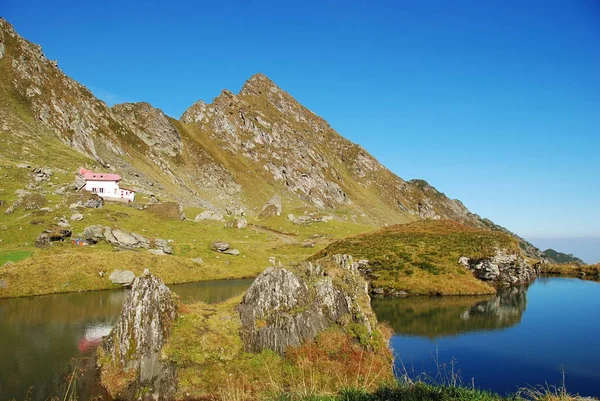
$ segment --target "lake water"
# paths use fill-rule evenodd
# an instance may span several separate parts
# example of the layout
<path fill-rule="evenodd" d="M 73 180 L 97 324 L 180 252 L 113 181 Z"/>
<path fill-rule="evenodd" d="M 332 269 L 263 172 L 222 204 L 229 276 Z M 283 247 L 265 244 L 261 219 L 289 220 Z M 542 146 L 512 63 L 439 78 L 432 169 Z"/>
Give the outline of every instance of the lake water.
<path fill-rule="evenodd" d="M 564 371 L 566 388 L 570 392 L 588 396 L 600 396 L 600 283 L 566 278 L 539 278 L 529 287 L 507 289 L 492 297 L 427 297 L 373 300 L 372 305 L 379 319 L 390 322 L 395 333 L 391 341 L 396 357 L 397 373 L 431 378 L 439 383 L 447 382 L 452 379 L 452 368 L 464 384 L 492 390 L 503 394 L 516 392 L 520 388 L 535 385 L 561 385 Z"/>
<path fill-rule="evenodd" d="M 490 297 L 422 297 L 399 299 L 374 299 L 372 305 L 380 320 L 389 321 L 395 332 L 390 344 L 395 349 L 397 372 L 414 376 L 427 374 L 440 382 L 450 380 L 452 364 L 463 382 L 507 394 L 529 384 L 560 384 L 562 379 L 561 368 L 565 373 L 567 390 L 585 395 L 600 396 L 600 283 L 565 278 L 544 278 L 536 280 L 529 288 L 513 288 Z M 35 401 L 62 395 L 66 377 L 76 363 L 92 353 L 97 340 L 116 320 L 127 292 L 123 290 L 67 294 L 0 300 L 0 400 L 24 400 L 26 396 Z M 195 301 L 216 302 L 241 294 L 253 280 L 232 280 L 176 285 L 170 286 L 186 302 Z M 79 363 L 85 372 L 80 381 L 79 397 L 83 400 L 98 394 L 102 391 L 88 383 L 94 369 L 90 358 Z M 440 377 L 438 371 L 446 372 Z"/>
<path fill-rule="evenodd" d="M 15 399 L 19 401 L 26 399 L 26 394 L 32 401 L 45 400 L 52 396 L 62 396 L 67 376 L 82 357 L 90 357 L 99 336 L 103 335 L 117 320 L 128 290 L 116 290 L 52 295 L 11 299 L 0 299 L 0 401 Z M 254 280 L 225 280 L 219 281 L 174 285 L 170 286 L 181 298 L 183 302 L 201 301 L 210 303 L 217 302 L 242 294 Z M 102 393 L 101 389 L 91 385 L 94 368 L 91 357 L 80 362 L 79 367 L 86 372 L 80 379 L 79 394 L 81 400 L 88 400 Z"/>

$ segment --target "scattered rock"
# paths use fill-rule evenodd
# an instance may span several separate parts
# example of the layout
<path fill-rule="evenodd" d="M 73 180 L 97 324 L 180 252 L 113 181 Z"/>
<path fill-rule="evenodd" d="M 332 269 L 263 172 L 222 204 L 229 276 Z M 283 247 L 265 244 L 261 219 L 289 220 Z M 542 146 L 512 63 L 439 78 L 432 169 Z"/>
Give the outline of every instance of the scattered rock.
<path fill-rule="evenodd" d="M 129 296 L 125 301 L 118 321 L 108 336 L 104 338 L 99 351 L 99 361 L 108 361 L 101 365 L 101 383 L 108 391 L 113 399 L 133 399 L 145 401 L 166 400 L 174 399 L 177 383 L 176 368 L 163 357 L 162 350 L 170 334 L 173 323 L 177 316 L 178 299 L 160 279 L 146 271 L 134 281 Z M 118 385 L 109 378 L 120 377 Z"/>
<path fill-rule="evenodd" d="M 3 267 L 6 267 L 11 265 L 15 263 L 12 261 L 8 261 L 4 263 Z"/>
<path fill-rule="evenodd" d="M 109 280 L 114 284 L 119 284 L 125 287 L 130 287 L 133 282 L 135 278 L 135 274 L 131 271 L 118 269 L 112 272 L 109 276 Z"/>
<path fill-rule="evenodd" d="M 221 252 L 221 253 L 229 255 L 238 256 L 240 253 L 240 251 L 236 249 L 228 249 L 226 250 Z"/>
<path fill-rule="evenodd" d="M 71 216 L 71 220 L 76 221 L 80 221 L 84 219 L 84 215 L 80 213 L 76 213 Z"/>
<path fill-rule="evenodd" d="M 194 221 L 197 222 L 205 220 L 214 220 L 219 221 L 223 220 L 224 216 L 219 212 L 214 210 L 205 210 L 199 214 L 195 217 Z"/>
<path fill-rule="evenodd" d="M 5 280 L 1 279 L 0 280 L 0 289 L 3 289 L 8 288 L 8 284 Z"/>
<path fill-rule="evenodd" d="M 153 254 L 156 255 L 166 255 L 165 252 L 161 249 L 149 249 L 148 252 Z"/>
<path fill-rule="evenodd" d="M 275 194 L 263 207 L 259 217 L 264 218 L 275 216 L 280 216 L 282 212 L 282 206 L 281 197 Z"/>
<path fill-rule="evenodd" d="M 276 258 L 272 256 L 270 258 L 269 256 L 268 262 L 270 265 L 275 266 L 276 266 L 277 262 L 276 264 Z"/>
<path fill-rule="evenodd" d="M 83 202 L 82 205 L 87 208 L 92 208 L 96 209 L 103 208 L 104 204 L 104 199 L 97 195 L 93 194 L 92 194 L 90 198 Z"/>
<path fill-rule="evenodd" d="M 213 243 L 213 249 L 219 252 L 223 252 L 229 249 L 230 247 L 229 243 L 218 241 Z"/>
<path fill-rule="evenodd" d="M 154 246 L 165 254 L 172 254 L 173 250 L 168 241 L 163 239 L 157 238 L 153 240 L 153 242 Z"/>
<path fill-rule="evenodd" d="M 59 226 L 67 228 L 71 226 L 70 225 L 67 219 L 64 216 L 60 218 L 57 223 Z"/>
<path fill-rule="evenodd" d="M 246 228 L 248 224 L 246 219 L 242 217 L 241 218 L 237 218 L 233 220 L 227 222 L 224 226 L 226 228 L 234 228 L 241 229 Z"/>
<path fill-rule="evenodd" d="M 199 257 L 195 258 L 193 258 L 192 261 L 193 262 L 196 264 L 201 265 L 204 263 L 203 259 Z"/>

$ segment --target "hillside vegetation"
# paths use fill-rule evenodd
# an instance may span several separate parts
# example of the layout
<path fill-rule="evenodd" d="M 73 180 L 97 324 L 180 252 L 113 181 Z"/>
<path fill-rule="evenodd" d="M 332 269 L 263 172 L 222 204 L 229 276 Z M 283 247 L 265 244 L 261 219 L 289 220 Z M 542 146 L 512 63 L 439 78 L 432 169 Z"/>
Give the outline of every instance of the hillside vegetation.
<path fill-rule="evenodd" d="M 414 295 L 467 295 L 496 293 L 494 287 L 475 278 L 471 273 L 458 263 L 459 257 L 482 258 L 489 257 L 499 248 L 511 250 L 518 253 L 519 247 L 516 239 L 503 233 L 469 227 L 450 221 L 423 220 L 408 224 L 388 227 L 375 232 L 363 234 L 336 242 L 316 254 L 314 258 L 341 253 L 351 254 L 357 259 L 369 260 L 371 286 L 405 292 Z"/>

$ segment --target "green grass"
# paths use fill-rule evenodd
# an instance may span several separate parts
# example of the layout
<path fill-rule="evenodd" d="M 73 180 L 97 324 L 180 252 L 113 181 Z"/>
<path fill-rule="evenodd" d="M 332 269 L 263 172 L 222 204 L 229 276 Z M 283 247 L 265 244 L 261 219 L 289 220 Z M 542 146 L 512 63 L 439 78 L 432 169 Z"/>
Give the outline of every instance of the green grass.
<path fill-rule="evenodd" d="M 8 262 L 17 262 L 25 259 L 31 256 L 33 252 L 31 251 L 20 250 L 20 251 L 9 250 L 7 251 L 0 251 L 0 267 L 1 267 Z"/>
<path fill-rule="evenodd" d="M 376 390 L 382 383 L 393 381 L 392 356 L 387 344 L 391 332 L 380 326 L 373 326 L 379 340 L 371 340 L 369 350 L 362 346 L 358 337 L 349 334 L 340 327 L 333 327 L 320 333 L 314 342 L 309 342 L 297 348 L 289 348 L 284 357 L 267 349 L 257 354 L 245 352 L 240 338 L 241 322 L 236 308 L 242 297 L 237 297 L 219 304 L 208 305 L 201 303 L 182 306 L 163 354 L 178 368 L 179 397 L 193 399 L 219 399 L 223 400 L 238 399 L 268 399 L 284 392 L 301 395 L 318 394 L 334 395 L 339 388 L 352 386 L 366 390 Z"/>
<path fill-rule="evenodd" d="M 408 224 L 393 226 L 371 233 L 363 234 L 336 242 L 314 255 L 313 259 L 338 253 L 352 254 L 357 259 L 367 259 L 372 270 L 371 282 L 374 287 L 380 287 L 403 291 L 415 295 L 471 295 L 495 293 L 495 288 L 479 280 L 458 263 L 460 256 L 475 257 L 486 257 L 492 255 L 498 247 L 518 252 L 518 245 L 515 239 L 502 233 L 468 227 L 452 221 L 424 220 Z"/>
<path fill-rule="evenodd" d="M 164 207 L 140 208 L 140 203 L 127 204 L 107 202 L 103 209 L 78 209 L 85 216 L 83 221 L 70 221 L 74 237 L 79 236 L 88 225 L 97 224 L 140 234 L 148 238 L 160 238 L 172 240 L 174 256 L 154 256 L 144 250 L 119 252 L 103 241 L 96 245 L 81 248 L 72 246 L 70 242 L 56 243 L 47 249 L 32 248 L 37 236 L 63 216 L 68 218 L 75 212 L 68 207 L 79 198 L 79 194 L 61 196 L 47 194 L 50 211 L 30 210 L 18 207 L 13 214 L 4 215 L 0 227 L 0 255 L 25 252 L 30 257 L 0 270 L 0 278 L 9 285 L 0 289 L 0 298 L 64 292 L 94 290 L 116 288 L 107 278 L 98 276 L 100 271 L 110 272 L 117 268 L 129 269 L 138 274 L 148 268 L 168 283 L 180 283 L 204 280 L 244 278 L 255 277 L 267 267 L 269 258 L 274 257 L 283 263 L 300 262 L 337 239 L 372 230 L 372 226 L 337 220 L 304 226 L 294 225 L 281 215 L 264 221 L 248 218 L 251 226 L 241 230 L 224 228 L 224 222 L 212 221 L 195 222 L 187 220 L 180 220 L 175 216 L 173 203 L 166 203 Z M 240 250 L 240 256 L 223 255 L 211 250 L 214 241 L 227 241 L 232 247 Z M 197 265 L 191 261 L 195 258 L 202 258 L 205 264 Z M 313 248 L 303 246 L 308 240 L 315 244 Z M 1 206 L 0 213 L 4 211 L 6 206 Z"/>

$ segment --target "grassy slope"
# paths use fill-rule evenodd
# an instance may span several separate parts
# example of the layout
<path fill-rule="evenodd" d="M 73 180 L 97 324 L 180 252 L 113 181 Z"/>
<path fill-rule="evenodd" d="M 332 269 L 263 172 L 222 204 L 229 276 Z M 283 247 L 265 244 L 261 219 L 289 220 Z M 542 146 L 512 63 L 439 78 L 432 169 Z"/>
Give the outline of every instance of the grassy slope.
<path fill-rule="evenodd" d="M 368 259 L 373 270 L 372 285 L 376 287 L 387 287 L 415 294 L 468 295 L 494 293 L 495 289 L 489 285 L 475 278 L 458 263 L 460 256 L 479 257 L 490 256 L 496 248 L 507 248 L 518 251 L 516 240 L 505 234 L 467 227 L 451 221 L 424 220 L 404 225 L 399 225 L 383 229 L 374 233 L 368 233 L 334 243 L 313 257 L 318 258 L 328 254 L 347 253 L 358 259 Z"/>
<path fill-rule="evenodd" d="M 12 214 L 3 219 L 0 252 L 34 252 L 31 258 L 0 268 L 0 278 L 8 284 L 7 288 L 0 289 L 0 297 L 32 295 L 60 292 L 114 288 L 107 278 L 98 276 L 99 271 L 104 270 L 109 273 L 115 268 L 128 269 L 140 274 L 147 267 L 168 283 L 228 278 L 254 277 L 267 267 L 269 257 L 273 256 L 283 262 L 301 261 L 336 239 L 374 229 L 373 227 L 338 221 L 301 226 L 294 225 L 282 216 L 271 218 L 265 221 L 249 221 L 269 227 L 273 230 L 249 227 L 241 230 L 224 228 L 224 222 L 206 221 L 197 223 L 187 220 L 164 219 L 152 213 L 151 209 L 141 210 L 134 204 L 107 203 L 104 209 L 79 209 L 86 216 L 81 222 L 70 221 L 75 236 L 88 225 L 99 224 L 138 233 L 149 238 L 163 238 L 173 240 L 174 256 L 156 256 L 144 251 L 117 252 L 104 241 L 97 245 L 82 248 L 74 247 L 69 243 L 56 243 L 49 249 L 37 249 L 32 247 L 38 234 L 61 216 L 69 216 L 75 212 L 67 207 L 71 201 L 68 197 L 61 201 L 53 200 L 49 205 L 60 207 L 49 212 L 29 211 L 19 208 Z M 238 257 L 218 254 L 211 249 L 212 242 L 223 239 L 242 252 Z M 315 242 L 315 248 L 303 247 L 306 241 Z M 199 266 L 191 260 L 200 257 L 205 263 Z M 199 210 L 186 210 L 187 214 L 192 215 Z M 0 213 L 4 212 L 6 205 L 0 208 Z M 277 230 L 288 234 L 279 234 Z"/>
<path fill-rule="evenodd" d="M 593 279 L 600 279 L 600 264 L 592 265 L 588 265 L 572 264 L 565 263 L 561 264 L 548 264 L 542 265 L 541 274 L 556 275 L 566 276 L 573 277 L 583 277 Z"/>
<path fill-rule="evenodd" d="M 296 348 L 290 348 L 284 358 L 269 350 L 255 354 L 244 352 L 239 334 L 241 324 L 236 307 L 241 299 L 237 297 L 220 304 L 207 305 L 200 303 L 182 306 L 181 312 L 165 350 L 165 355 L 178 367 L 179 393 L 191 399 L 265 399 L 284 393 L 303 395 L 313 394 L 334 395 L 339 388 L 352 386 L 366 390 L 375 390 L 383 383 L 393 380 L 391 365 L 392 358 L 387 343 L 389 331 L 380 332 L 378 328 L 370 344 L 374 352 L 367 351 L 358 340 L 338 327 L 331 328 L 318 335 L 315 341 Z"/>

